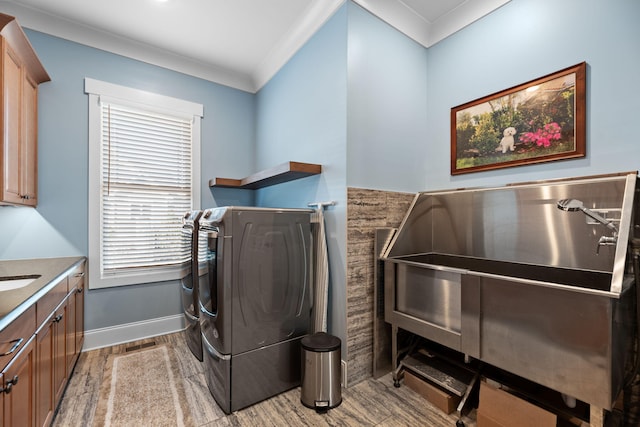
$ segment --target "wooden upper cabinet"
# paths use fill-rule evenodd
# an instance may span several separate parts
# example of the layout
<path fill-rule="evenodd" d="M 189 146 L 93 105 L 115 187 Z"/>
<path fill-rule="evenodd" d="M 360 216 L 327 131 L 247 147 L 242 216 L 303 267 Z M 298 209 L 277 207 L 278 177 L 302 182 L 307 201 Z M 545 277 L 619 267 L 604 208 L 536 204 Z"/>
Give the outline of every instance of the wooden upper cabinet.
<path fill-rule="evenodd" d="M 23 169 L 20 174 L 21 182 L 21 190 L 25 200 L 25 204 L 35 206 L 37 202 L 37 90 L 38 84 L 27 75 L 23 82 L 22 112 L 23 116 L 22 125 L 22 140 L 20 156 L 21 158 L 20 164 Z"/>
<path fill-rule="evenodd" d="M 13 17 L 0 13 L 1 66 L 0 85 L 0 137 L 1 153 L 0 174 L 0 204 L 36 206 L 37 200 L 37 93 L 38 85 L 50 79 L 23 31 Z"/>

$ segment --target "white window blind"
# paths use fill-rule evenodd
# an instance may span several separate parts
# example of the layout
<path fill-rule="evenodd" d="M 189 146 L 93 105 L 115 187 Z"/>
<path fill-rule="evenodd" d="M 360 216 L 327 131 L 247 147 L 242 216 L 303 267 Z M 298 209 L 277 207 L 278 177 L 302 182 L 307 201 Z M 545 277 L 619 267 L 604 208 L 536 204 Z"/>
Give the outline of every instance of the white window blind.
<path fill-rule="evenodd" d="M 105 275 L 129 269 L 179 265 L 188 261 L 190 248 L 181 237 L 181 219 L 184 213 L 192 209 L 191 169 L 192 157 L 191 147 L 192 133 L 192 121 L 109 103 L 102 103 L 102 270 Z"/>
<path fill-rule="evenodd" d="M 202 105 L 179 99 L 86 78 L 85 91 L 89 97 L 89 287 L 99 288 L 179 279 L 184 274 L 190 248 L 181 233 L 182 219 L 187 210 L 199 209 L 200 183 L 200 120 L 203 110 Z"/>

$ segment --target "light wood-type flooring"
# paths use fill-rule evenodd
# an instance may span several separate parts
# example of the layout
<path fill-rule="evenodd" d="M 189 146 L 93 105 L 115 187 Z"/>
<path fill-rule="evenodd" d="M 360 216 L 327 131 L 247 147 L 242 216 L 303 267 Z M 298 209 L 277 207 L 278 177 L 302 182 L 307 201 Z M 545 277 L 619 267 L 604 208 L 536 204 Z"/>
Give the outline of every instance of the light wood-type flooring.
<path fill-rule="evenodd" d="M 183 382 L 192 417 L 197 427 L 230 426 L 422 426 L 428 427 L 455 426 L 458 419 L 455 412 L 448 416 L 407 387 L 394 388 L 391 373 L 377 380 L 372 378 L 342 390 L 343 404 L 321 415 L 301 404 L 299 387 L 229 415 L 224 414 L 210 395 L 203 372 L 203 365 L 188 350 L 183 333 L 176 333 L 107 348 L 85 352 L 81 354 L 53 423 L 54 427 L 95 426 L 94 416 L 104 369 L 108 354 L 125 352 L 125 348 L 154 341 L 158 344 L 168 343 L 176 353 L 180 371 L 179 376 Z M 474 419 L 463 417 L 466 427 L 476 427 Z M 144 418 L 136 425 L 145 426 Z"/>

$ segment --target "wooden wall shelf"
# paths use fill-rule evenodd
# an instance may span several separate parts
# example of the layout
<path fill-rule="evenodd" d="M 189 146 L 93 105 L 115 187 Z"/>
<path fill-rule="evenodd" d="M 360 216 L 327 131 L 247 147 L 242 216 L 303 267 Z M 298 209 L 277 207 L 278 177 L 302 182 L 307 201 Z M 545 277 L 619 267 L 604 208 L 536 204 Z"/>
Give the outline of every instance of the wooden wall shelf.
<path fill-rule="evenodd" d="M 209 180 L 209 186 L 220 188 L 257 189 L 262 188 L 310 176 L 320 174 L 322 170 L 321 165 L 289 161 L 270 169 L 258 172 L 243 179 L 219 178 L 219 177 Z"/>

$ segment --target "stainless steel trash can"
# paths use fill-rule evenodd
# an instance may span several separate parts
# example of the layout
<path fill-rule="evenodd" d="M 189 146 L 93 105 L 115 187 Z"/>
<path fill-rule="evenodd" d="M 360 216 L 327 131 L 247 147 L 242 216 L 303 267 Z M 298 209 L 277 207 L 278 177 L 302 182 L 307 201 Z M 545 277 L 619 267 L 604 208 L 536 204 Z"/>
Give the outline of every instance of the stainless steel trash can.
<path fill-rule="evenodd" d="M 341 404 L 341 340 L 336 337 L 322 332 L 302 337 L 301 344 L 302 365 L 301 374 L 301 400 L 302 404 L 319 412 L 324 412 Z"/>

